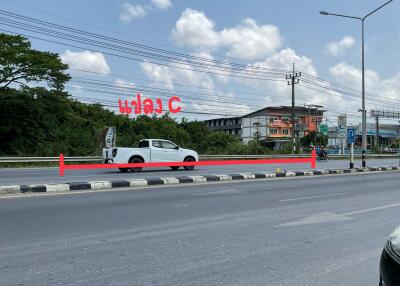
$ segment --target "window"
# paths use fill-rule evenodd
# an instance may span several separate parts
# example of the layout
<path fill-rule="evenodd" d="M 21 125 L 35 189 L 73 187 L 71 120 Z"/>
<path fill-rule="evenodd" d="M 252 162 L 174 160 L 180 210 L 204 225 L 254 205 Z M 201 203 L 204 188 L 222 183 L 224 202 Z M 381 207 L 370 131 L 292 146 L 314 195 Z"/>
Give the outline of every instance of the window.
<path fill-rule="evenodd" d="M 171 142 L 167 141 L 161 141 L 162 145 L 162 148 L 169 149 L 174 149 L 178 146 L 176 145 Z"/>
<path fill-rule="evenodd" d="M 278 134 L 278 130 L 276 129 L 270 129 L 270 133 L 274 135 Z"/>
<path fill-rule="evenodd" d="M 145 148 L 149 147 L 149 141 L 145 140 L 139 142 L 139 146 L 137 147 L 141 148 Z"/>
<path fill-rule="evenodd" d="M 161 141 L 154 141 L 156 140 L 152 141 L 152 146 L 158 148 L 162 148 L 161 143 Z"/>
<path fill-rule="evenodd" d="M 285 135 L 288 135 L 289 134 L 289 130 L 287 129 L 283 129 L 283 132 L 281 132 Z"/>
<path fill-rule="evenodd" d="M 278 119 L 277 117 L 270 117 L 269 120 L 270 123 L 274 123 L 275 120 L 279 120 Z"/>

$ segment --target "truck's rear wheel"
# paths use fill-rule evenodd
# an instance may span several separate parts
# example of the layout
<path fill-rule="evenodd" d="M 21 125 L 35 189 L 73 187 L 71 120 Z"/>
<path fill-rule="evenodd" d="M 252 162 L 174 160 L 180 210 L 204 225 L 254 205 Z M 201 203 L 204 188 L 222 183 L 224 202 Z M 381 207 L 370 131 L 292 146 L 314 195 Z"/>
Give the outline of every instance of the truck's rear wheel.
<path fill-rule="evenodd" d="M 137 157 L 133 157 L 135 158 L 131 158 L 129 161 L 130 164 L 141 163 L 143 163 L 143 160 Z M 142 169 L 142 167 L 135 167 L 130 169 L 134 172 L 140 172 Z"/>
<path fill-rule="evenodd" d="M 184 162 L 193 162 L 196 160 L 192 157 L 186 157 L 184 160 Z M 184 169 L 187 170 L 192 170 L 194 169 L 194 165 L 190 165 L 188 166 L 184 166 Z"/>

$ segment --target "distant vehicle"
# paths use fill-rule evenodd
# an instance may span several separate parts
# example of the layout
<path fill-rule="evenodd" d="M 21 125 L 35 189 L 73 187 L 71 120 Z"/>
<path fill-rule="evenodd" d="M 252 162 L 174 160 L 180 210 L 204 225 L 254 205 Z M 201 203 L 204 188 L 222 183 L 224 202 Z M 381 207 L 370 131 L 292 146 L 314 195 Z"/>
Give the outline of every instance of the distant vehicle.
<path fill-rule="evenodd" d="M 170 141 L 161 139 L 144 139 L 139 142 L 138 148 L 120 147 L 115 147 L 103 148 L 103 154 L 102 158 L 103 163 L 118 163 L 122 164 L 131 163 L 168 162 L 194 162 L 199 160 L 198 152 L 191 150 L 182 148 Z M 142 167 L 137 167 L 133 168 L 118 168 L 123 172 L 130 170 L 134 172 L 138 172 L 142 170 Z M 194 166 L 184 166 L 185 171 L 194 169 Z M 169 167 L 174 170 L 180 169 L 178 165 Z"/>
<path fill-rule="evenodd" d="M 316 150 L 317 160 L 322 160 L 327 161 L 328 157 L 327 151 L 324 148 L 320 147 L 316 147 L 315 150 Z"/>
<path fill-rule="evenodd" d="M 396 286 L 400 285 L 400 225 L 389 237 L 385 246 L 382 253 L 380 261 L 380 281 L 379 286 Z"/>

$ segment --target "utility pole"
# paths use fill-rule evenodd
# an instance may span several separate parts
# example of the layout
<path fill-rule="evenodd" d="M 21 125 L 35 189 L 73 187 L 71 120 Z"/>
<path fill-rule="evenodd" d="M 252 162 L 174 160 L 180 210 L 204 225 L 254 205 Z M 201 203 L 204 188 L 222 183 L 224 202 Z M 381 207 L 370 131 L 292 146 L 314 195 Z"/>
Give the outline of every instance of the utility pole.
<path fill-rule="evenodd" d="M 398 146 L 399 160 L 399 167 L 400 165 L 400 121 L 398 121 L 399 123 L 398 136 L 399 134 L 398 138 L 399 142 L 398 141 Z"/>
<path fill-rule="evenodd" d="M 291 120 L 292 124 L 292 153 L 295 153 L 296 149 L 295 134 L 295 84 L 298 84 L 299 82 L 298 76 L 299 77 L 301 76 L 301 72 L 295 72 L 295 63 L 293 63 L 293 69 L 291 74 L 286 75 L 286 79 L 289 80 L 287 85 L 291 85 L 292 89 L 292 116 Z"/>
<path fill-rule="evenodd" d="M 375 146 L 378 150 L 379 146 L 379 116 L 376 116 L 376 135 Z"/>

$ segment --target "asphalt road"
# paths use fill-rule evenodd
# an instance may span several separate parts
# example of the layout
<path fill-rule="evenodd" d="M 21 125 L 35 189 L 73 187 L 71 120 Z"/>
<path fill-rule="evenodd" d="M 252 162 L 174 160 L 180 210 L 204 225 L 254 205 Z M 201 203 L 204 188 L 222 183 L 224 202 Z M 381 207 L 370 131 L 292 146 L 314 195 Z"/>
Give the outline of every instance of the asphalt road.
<path fill-rule="evenodd" d="M 119 191 L 61 195 L 38 195 L 0 199 L 0 285 L 228 285 L 358 285 L 362 286 L 377 285 L 379 256 L 388 235 L 400 222 L 400 172 L 318 177 L 298 178 L 245 182 L 151 188 L 140 191 Z"/>
<path fill-rule="evenodd" d="M 169 168 L 154 169 L 156 168 L 146 169 L 139 173 L 123 173 L 116 169 L 78 170 L 65 170 L 65 177 L 60 177 L 58 168 L 6 168 L 0 169 L 0 185 L 14 185 L 33 184 L 56 183 L 109 180 L 160 177 L 169 177 L 185 175 L 195 175 L 218 174 L 235 173 L 242 172 L 273 171 L 277 168 L 292 170 L 306 170 L 310 169 L 310 164 L 305 164 L 263 165 L 259 165 L 205 166 L 197 167 L 192 171 L 186 171 L 181 168 L 177 171 L 173 171 Z M 349 168 L 349 160 L 331 160 L 327 162 L 323 161 L 317 161 L 317 168 L 323 169 L 334 168 Z M 367 161 L 368 166 L 378 166 L 399 165 L 399 159 L 394 158 L 392 159 L 371 159 Z M 361 161 L 358 159 L 355 163 L 356 166 L 361 166 Z"/>

